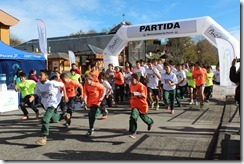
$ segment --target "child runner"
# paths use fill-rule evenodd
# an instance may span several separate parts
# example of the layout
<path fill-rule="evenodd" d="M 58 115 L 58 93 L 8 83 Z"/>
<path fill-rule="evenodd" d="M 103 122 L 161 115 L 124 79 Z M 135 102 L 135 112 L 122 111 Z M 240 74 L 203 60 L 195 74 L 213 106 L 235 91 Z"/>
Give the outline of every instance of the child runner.
<path fill-rule="evenodd" d="M 66 105 L 68 109 L 67 108 L 67 113 L 69 113 L 72 118 L 72 114 L 75 109 L 75 101 L 77 93 L 76 90 L 77 86 L 80 89 L 81 93 L 80 97 L 80 101 L 83 101 L 83 88 L 81 84 L 79 82 L 71 80 L 66 73 L 62 73 L 60 76 L 61 79 L 64 84 L 66 89 L 66 93 L 69 100 L 66 104 Z M 70 121 L 65 124 L 66 127 L 69 127 L 71 123 L 71 118 L 70 119 L 68 120 Z"/>
<path fill-rule="evenodd" d="M 186 72 L 186 76 L 188 84 L 189 92 L 190 99 L 190 103 L 188 104 L 192 105 L 194 103 L 194 99 L 196 99 L 196 90 L 195 81 L 192 76 L 192 71 L 194 70 L 194 66 L 195 65 L 191 64 L 189 66 L 190 71 Z"/>
<path fill-rule="evenodd" d="M 195 79 L 197 94 L 199 98 L 200 104 L 200 108 L 203 108 L 204 106 L 204 91 L 206 80 L 205 80 L 207 76 L 206 70 L 201 67 L 201 63 L 200 62 L 196 62 L 195 64 L 195 68 L 192 73 L 193 78 Z"/>
<path fill-rule="evenodd" d="M 89 136 L 91 136 L 94 132 L 94 125 L 96 117 L 97 116 L 101 114 L 99 107 L 105 95 L 105 89 L 103 85 L 99 83 L 94 81 L 94 77 L 91 75 L 87 74 L 86 77 L 84 87 L 84 94 L 83 92 L 84 98 L 84 104 L 90 108 L 89 115 L 88 113 L 89 119 L 89 129 L 86 135 Z"/>
<path fill-rule="evenodd" d="M 214 72 L 213 74 L 211 66 L 207 66 L 207 76 L 206 83 L 204 91 L 205 97 L 206 102 L 209 102 L 209 99 L 212 93 L 213 89 L 213 82 Z"/>
<path fill-rule="evenodd" d="M 151 61 L 148 61 L 148 69 L 146 69 L 146 78 L 148 82 L 147 85 L 148 94 L 148 98 L 150 102 L 151 108 L 154 108 L 154 103 L 155 105 L 154 101 L 154 99 L 156 103 L 156 107 L 155 110 L 159 110 L 159 89 L 158 87 L 159 83 L 159 79 L 161 79 L 161 77 L 158 70 L 154 67 Z"/>
<path fill-rule="evenodd" d="M 101 119 L 106 119 L 107 117 L 108 112 L 106 108 L 105 107 L 106 103 L 108 106 L 108 107 L 112 107 L 112 87 L 109 83 L 105 78 L 105 74 L 104 73 L 100 73 L 98 77 L 100 83 L 104 86 L 106 90 L 105 92 L 105 96 L 101 104 L 101 108 L 100 108 L 102 112 L 102 116 Z"/>
<path fill-rule="evenodd" d="M 35 92 L 33 93 L 35 94 L 30 97 L 30 102 L 34 100 L 36 96 L 41 96 L 41 102 L 43 106 L 46 111 L 43 117 L 41 122 L 42 126 L 41 131 L 42 137 L 36 141 L 36 144 L 41 145 L 45 145 L 47 141 L 47 136 L 49 135 L 49 131 L 50 121 L 52 118 L 53 122 L 57 122 L 62 119 L 65 118 L 66 121 L 69 121 L 70 117 L 69 113 L 64 115 L 62 114 L 56 113 L 55 110 L 59 104 L 61 100 L 62 95 L 61 97 L 60 88 L 63 87 L 64 89 L 64 98 L 67 103 L 68 98 L 66 94 L 65 87 L 63 83 L 62 82 L 58 82 L 54 80 L 50 81 L 48 79 L 48 71 L 46 70 L 40 70 L 39 78 L 40 80 L 36 85 Z"/>
<path fill-rule="evenodd" d="M 131 96 L 130 102 L 131 108 L 131 112 L 129 124 L 129 132 L 131 133 L 130 137 L 132 138 L 136 138 L 137 126 L 137 120 L 140 115 L 140 117 L 147 125 L 148 125 L 147 130 L 150 131 L 154 122 L 148 115 L 147 112 L 148 112 L 147 93 L 147 88 L 141 83 L 138 81 L 140 80 L 138 74 L 134 73 L 131 77 L 131 82 L 130 86 Z"/>
<path fill-rule="evenodd" d="M 174 103 L 176 96 L 176 85 L 178 82 L 176 75 L 171 71 L 171 67 L 168 63 L 164 63 L 164 68 L 166 72 L 162 74 L 162 78 L 161 80 L 163 83 L 163 96 L 164 102 L 166 106 L 166 110 L 171 110 L 171 114 L 174 114 Z M 170 101 L 170 106 L 169 103 L 169 99 Z"/>
<path fill-rule="evenodd" d="M 22 120 L 27 120 L 29 118 L 27 108 L 26 110 L 25 104 L 29 104 L 28 105 L 36 114 L 36 119 L 40 118 L 39 117 L 39 111 L 34 104 L 34 102 L 30 102 L 30 100 L 29 100 L 32 94 L 34 94 L 34 90 L 36 86 L 36 82 L 32 80 L 26 80 L 26 74 L 23 72 L 21 72 L 19 73 L 20 81 L 16 86 L 16 91 L 20 91 L 22 96 L 22 101 L 21 99 L 20 107 L 24 115 L 22 118 Z"/>

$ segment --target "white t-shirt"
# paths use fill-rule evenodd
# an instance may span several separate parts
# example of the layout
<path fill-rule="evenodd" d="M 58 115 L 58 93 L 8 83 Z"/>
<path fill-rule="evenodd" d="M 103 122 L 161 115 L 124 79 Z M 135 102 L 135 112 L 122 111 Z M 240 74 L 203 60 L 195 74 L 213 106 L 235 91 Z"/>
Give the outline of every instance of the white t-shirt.
<path fill-rule="evenodd" d="M 155 67 L 153 68 L 155 68 L 159 71 L 160 75 L 162 74 L 164 69 L 162 65 L 158 64 L 153 66 Z"/>
<path fill-rule="evenodd" d="M 178 85 L 181 86 L 185 86 L 187 83 L 186 78 L 186 74 L 184 70 L 180 70 L 182 71 L 178 71 L 175 73 L 179 83 L 180 82 L 184 79 L 184 81 Z"/>
<path fill-rule="evenodd" d="M 138 74 L 140 78 L 140 76 L 145 76 L 146 70 L 144 67 L 140 67 L 140 68 L 139 70 L 136 66 L 134 69 L 134 73 Z"/>
<path fill-rule="evenodd" d="M 129 84 L 130 86 L 131 80 L 131 75 L 134 73 L 130 72 L 125 72 L 127 73 L 124 73 L 125 84 Z"/>
<path fill-rule="evenodd" d="M 162 84 L 163 82 L 163 89 L 168 91 L 173 90 L 176 88 L 176 85 L 173 86 L 169 85 L 169 81 L 176 83 L 178 82 L 176 75 L 172 72 L 169 74 L 163 73 L 161 79 Z"/>
<path fill-rule="evenodd" d="M 57 108 L 61 100 L 62 96 L 60 92 L 60 88 L 65 86 L 64 85 L 62 82 L 55 81 L 53 80 L 51 81 L 47 80 L 43 85 L 41 82 L 37 82 L 35 90 L 35 94 L 41 97 L 41 102 L 46 110 L 48 107 L 52 107 Z"/>
<path fill-rule="evenodd" d="M 148 80 L 147 87 L 149 87 L 153 89 L 157 89 L 158 87 L 159 79 L 156 75 L 155 73 L 160 74 L 159 73 L 159 71 L 155 68 L 152 69 L 156 72 L 154 73 L 153 71 L 148 68 L 147 70 L 146 68 L 146 75 Z"/>
<path fill-rule="evenodd" d="M 220 82 L 220 71 L 216 70 L 214 72 L 215 77 L 215 81 L 218 82 Z"/>
<path fill-rule="evenodd" d="M 108 81 L 106 80 L 105 79 L 102 85 L 105 87 L 106 91 L 105 92 L 106 96 L 111 88 L 112 90 L 112 88 Z"/>

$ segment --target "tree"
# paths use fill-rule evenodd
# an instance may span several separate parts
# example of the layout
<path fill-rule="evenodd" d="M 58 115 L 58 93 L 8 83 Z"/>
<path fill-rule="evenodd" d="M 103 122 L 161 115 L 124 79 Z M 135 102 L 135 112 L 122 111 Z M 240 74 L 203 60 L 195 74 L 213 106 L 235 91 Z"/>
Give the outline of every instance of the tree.
<path fill-rule="evenodd" d="M 11 35 L 10 38 L 10 46 L 14 46 L 12 47 L 19 45 L 23 43 L 24 41 L 16 37 Z"/>
<path fill-rule="evenodd" d="M 193 38 L 189 37 L 184 37 L 180 38 L 171 38 L 167 40 L 167 44 L 166 45 L 167 51 L 171 53 L 173 57 L 172 61 L 175 63 L 181 63 L 185 62 L 194 63 L 198 61 L 202 62 L 205 65 L 216 65 L 217 62 L 218 64 L 218 57 L 216 48 L 207 40 L 201 38 L 197 40 Z"/>
<path fill-rule="evenodd" d="M 193 51 L 192 48 L 194 47 L 194 43 L 191 39 L 190 37 L 182 37 L 180 38 L 169 38 L 167 41 L 166 48 L 167 46 L 167 51 L 170 52 L 173 57 L 173 59 L 172 59 L 174 63 L 182 63 L 186 61 L 186 60 L 190 60 L 189 58 L 191 55 Z"/>
<path fill-rule="evenodd" d="M 207 65 L 216 65 L 218 62 L 218 57 L 217 50 L 208 40 L 204 39 L 205 40 L 199 41 L 196 45 L 196 49 L 195 51 L 198 56 L 198 60 L 204 64 Z"/>
<path fill-rule="evenodd" d="M 79 36 L 85 34 L 83 31 L 83 30 L 80 29 L 79 31 L 75 33 L 72 33 L 68 36 Z"/>
<path fill-rule="evenodd" d="M 90 30 L 86 33 L 89 34 L 96 34 L 98 32 L 95 30 Z"/>

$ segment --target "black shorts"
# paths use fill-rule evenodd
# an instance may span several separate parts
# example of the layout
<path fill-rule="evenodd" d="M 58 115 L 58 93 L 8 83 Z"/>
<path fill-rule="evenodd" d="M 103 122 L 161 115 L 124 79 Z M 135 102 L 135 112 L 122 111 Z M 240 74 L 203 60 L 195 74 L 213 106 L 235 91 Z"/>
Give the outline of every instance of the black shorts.
<path fill-rule="evenodd" d="M 148 93 L 153 93 L 151 94 L 155 96 L 159 95 L 159 89 L 153 89 L 149 87 L 147 87 Z"/>

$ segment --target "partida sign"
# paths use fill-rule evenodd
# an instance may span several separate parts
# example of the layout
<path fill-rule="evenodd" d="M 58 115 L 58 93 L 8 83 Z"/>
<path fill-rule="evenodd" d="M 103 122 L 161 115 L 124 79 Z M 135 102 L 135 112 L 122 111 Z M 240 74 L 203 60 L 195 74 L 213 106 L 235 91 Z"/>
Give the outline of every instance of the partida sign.
<path fill-rule="evenodd" d="M 173 34 L 178 34 L 193 33 L 197 31 L 196 26 L 196 20 L 190 20 L 188 21 L 181 21 L 162 23 L 157 23 L 144 25 L 136 26 L 128 26 L 127 29 L 127 34 L 128 38 L 142 37 L 155 36 L 161 36 Z"/>

